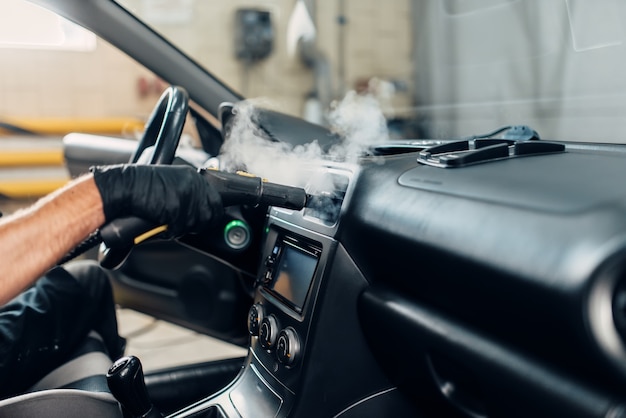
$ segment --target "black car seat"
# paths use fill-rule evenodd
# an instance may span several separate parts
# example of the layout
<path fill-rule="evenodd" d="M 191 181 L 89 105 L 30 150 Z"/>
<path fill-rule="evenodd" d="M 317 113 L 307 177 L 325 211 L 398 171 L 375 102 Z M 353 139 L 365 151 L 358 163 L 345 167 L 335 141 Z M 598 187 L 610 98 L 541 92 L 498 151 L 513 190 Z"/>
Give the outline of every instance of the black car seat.
<path fill-rule="evenodd" d="M 106 374 L 112 362 L 107 354 L 101 338 L 98 334 L 92 331 L 86 339 L 67 362 L 63 364 L 45 376 L 24 394 L 6 399 L 0 401 L 0 418 L 7 417 L 17 418 L 36 417 L 66 418 L 81 417 L 104 418 L 122 418 L 121 406 L 110 392 L 106 380 Z"/>
<path fill-rule="evenodd" d="M 43 417 L 52 418 L 122 418 L 122 413 L 119 405 L 111 393 L 95 392 L 73 389 L 49 389 L 46 390 L 28 393 L 0 401 L 0 417 L 23 418 Z"/>

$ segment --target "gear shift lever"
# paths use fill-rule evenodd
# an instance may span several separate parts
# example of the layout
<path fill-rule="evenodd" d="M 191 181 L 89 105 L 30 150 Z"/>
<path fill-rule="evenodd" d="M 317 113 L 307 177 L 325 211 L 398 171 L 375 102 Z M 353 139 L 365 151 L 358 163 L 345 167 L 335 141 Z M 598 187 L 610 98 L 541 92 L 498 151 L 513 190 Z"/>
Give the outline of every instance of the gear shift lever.
<path fill-rule="evenodd" d="M 134 418 L 162 418 L 163 416 L 153 405 L 149 398 L 145 384 L 143 371 L 141 363 L 137 357 L 133 356 L 119 358 L 110 368 L 106 375 L 109 388 L 114 396 L 131 415 Z"/>

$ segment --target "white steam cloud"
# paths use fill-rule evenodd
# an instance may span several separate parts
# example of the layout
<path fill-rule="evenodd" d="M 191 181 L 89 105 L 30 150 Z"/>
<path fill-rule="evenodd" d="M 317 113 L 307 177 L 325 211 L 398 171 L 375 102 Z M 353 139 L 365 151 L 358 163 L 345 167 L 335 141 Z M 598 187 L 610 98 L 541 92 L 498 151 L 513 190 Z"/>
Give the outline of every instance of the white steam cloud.
<path fill-rule="evenodd" d="M 389 137 L 386 120 L 378 102 L 372 95 L 359 95 L 351 90 L 342 101 L 334 105 L 329 115 L 329 121 L 333 130 L 341 136 L 343 142 L 332 147 L 329 154 L 333 158 L 353 162 L 372 146 L 386 142 Z"/>
<path fill-rule="evenodd" d="M 331 147 L 329 151 L 324 152 L 319 145 L 316 138 L 311 138 L 309 143 L 294 147 L 284 142 L 271 142 L 256 124 L 257 108 L 266 107 L 262 100 L 248 100 L 236 104 L 228 136 L 223 146 L 219 158 L 221 170 L 230 171 L 242 169 L 273 182 L 295 186 L 304 187 L 311 183 L 310 172 L 302 168 L 323 164 L 325 160 L 355 162 L 370 147 L 388 140 L 387 123 L 377 100 L 370 95 L 360 95 L 355 92 L 349 92 L 343 100 L 334 104 L 328 116 L 331 129 L 340 136 L 341 142 Z"/>

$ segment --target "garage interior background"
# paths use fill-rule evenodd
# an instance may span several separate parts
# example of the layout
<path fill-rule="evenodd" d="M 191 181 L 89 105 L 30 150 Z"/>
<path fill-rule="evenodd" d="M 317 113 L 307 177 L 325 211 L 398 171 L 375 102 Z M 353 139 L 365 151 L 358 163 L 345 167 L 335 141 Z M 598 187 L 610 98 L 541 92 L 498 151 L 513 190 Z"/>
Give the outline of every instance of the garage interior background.
<path fill-rule="evenodd" d="M 361 88 L 373 77 L 394 82 L 402 88 L 394 97 L 394 106 L 400 109 L 410 104 L 409 82 L 412 69 L 410 30 L 410 0 L 394 0 L 394 7 L 381 7 L 377 0 L 343 0 L 328 2 L 308 2 L 314 23 L 323 22 L 324 30 L 318 31 L 315 41 L 316 63 L 308 66 L 295 54 L 289 54 L 287 36 L 289 21 L 297 2 L 293 0 L 233 1 L 176 0 L 155 2 L 136 0 L 122 2 L 130 9 L 154 7 L 154 23 L 169 37 L 176 41 L 185 36 L 184 42 L 200 60 L 203 65 L 232 87 L 248 97 L 274 97 L 279 108 L 288 113 L 303 115 L 306 101 L 316 87 L 316 71 L 322 72 L 323 82 L 331 86 L 319 94 L 326 100 L 340 98 L 347 90 Z M 0 48 L 0 116 L 6 119 L 31 120 L 46 118 L 145 118 L 165 85 L 145 69 L 98 38 L 92 50 L 69 50 L 5 47 Z M 237 10 L 255 9 L 269 12 L 274 38 L 271 54 L 260 61 L 249 63 L 237 55 Z M 192 13 L 196 8 L 225 9 L 210 13 Z M 0 12 L 0 20 L 10 20 L 10 14 Z M 212 16 L 210 21 L 201 21 L 193 16 Z M 193 28 L 193 38 L 180 27 Z M 171 13 L 177 6 L 190 12 Z M 398 56 L 406 58 L 398 63 Z M 7 0 L 7 6 L 16 0 Z"/>

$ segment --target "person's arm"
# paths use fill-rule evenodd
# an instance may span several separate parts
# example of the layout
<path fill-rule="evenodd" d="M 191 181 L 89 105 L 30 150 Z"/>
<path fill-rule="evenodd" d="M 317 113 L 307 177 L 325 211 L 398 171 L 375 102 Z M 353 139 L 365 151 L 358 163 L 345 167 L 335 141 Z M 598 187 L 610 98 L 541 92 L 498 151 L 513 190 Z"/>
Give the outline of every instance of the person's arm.
<path fill-rule="evenodd" d="M 168 225 L 169 236 L 177 236 L 209 226 L 221 216 L 223 209 L 220 195 L 191 166 L 118 165 L 93 168 L 91 173 L 73 181 L 64 187 L 43 198 L 31 207 L 0 219 L 0 304 L 4 304 L 29 286 L 66 254 L 107 221 L 126 216 L 136 216 L 159 225 Z"/>
<path fill-rule="evenodd" d="M 30 285 L 91 233 L 104 223 L 105 219 L 101 197 L 92 174 L 90 174 L 73 181 L 64 187 L 43 198 L 32 206 L 0 219 L 0 305 L 10 300 Z"/>

